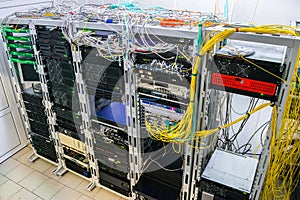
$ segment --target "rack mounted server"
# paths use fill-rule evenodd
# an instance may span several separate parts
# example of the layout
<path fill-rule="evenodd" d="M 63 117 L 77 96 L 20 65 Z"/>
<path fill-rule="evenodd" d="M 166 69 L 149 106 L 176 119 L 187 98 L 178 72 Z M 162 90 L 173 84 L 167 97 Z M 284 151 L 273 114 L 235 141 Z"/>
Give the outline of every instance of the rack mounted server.
<path fill-rule="evenodd" d="M 165 43 L 175 48 L 166 52 L 150 52 L 137 48 L 126 54 L 108 60 L 93 45 L 69 43 L 64 36 L 60 20 L 42 20 L 36 19 L 22 20 L 23 25 L 16 25 L 19 19 L 10 19 L 11 25 L 2 30 L 12 71 L 20 70 L 20 74 L 12 77 L 22 86 L 21 101 L 24 106 L 24 115 L 29 129 L 33 147 L 38 155 L 57 164 L 59 169 L 69 170 L 82 176 L 91 182 L 89 190 L 96 186 L 105 187 L 128 199 L 147 199 L 192 200 L 209 198 L 214 199 L 229 199 L 228 194 L 236 194 L 240 198 L 249 198 L 254 190 L 259 194 L 262 184 L 256 177 L 265 173 L 261 162 L 255 164 L 251 170 L 251 186 L 245 190 L 214 179 L 215 176 L 208 176 L 209 168 L 216 169 L 211 164 L 217 151 L 213 155 L 207 166 L 202 166 L 203 160 L 209 160 L 210 153 L 193 147 L 204 141 L 193 141 L 187 145 L 182 145 L 180 153 L 175 153 L 173 144 L 156 140 L 149 135 L 146 123 L 170 129 L 178 124 L 184 115 L 190 100 L 190 85 L 193 66 L 191 60 L 195 54 L 197 30 L 169 29 L 158 27 L 151 28 Z M 207 112 L 209 106 L 215 107 L 220 99 L 211 99 L 211 90 L 221 90 L 269 100 L 277 102 L 287 93 L 281 89 L 285 86 L 280 80 L 272 78 L 254 65 L 229 53 L 227 46 L 254 48 L 255 53 L 245 58 L 282 78 L 287 78 L 290 71 L 287 64 L 292 58 L 287 59 L 285 54 L 295 46 L 273 48 L 272 60 L 262 56 L 268 45 L 254 46 L 247 43 L 233 41 L 215 53 L 212 61 L 204 60 L 197 78 L 196 99 L 197 128 L 206 129 L 214 116 Z M 102 41 L 112 38 L 125 42 L 118 32 L 124 26 L 116 24 L 112 26 L 89 22 L 85 24 L 76 21 L 71 23 L 73 35 L 84 29 L 93 32 L 93 36 Z M 142 35 L 136 34 L 131 42 L 153 44 L 161 42 L 154 36 L 148 33 L 149 41 L 142 41 Z M 38 95 L 36 87 L 31 88 L 31 83 L 41 83 L 42 93 Z M 218 127 L 218 123 L 212 123 L 210 127 Z M 156 192 L 162 189 L 166 192 Z M 178 49 L 185 53 L 178 53 Z"/>

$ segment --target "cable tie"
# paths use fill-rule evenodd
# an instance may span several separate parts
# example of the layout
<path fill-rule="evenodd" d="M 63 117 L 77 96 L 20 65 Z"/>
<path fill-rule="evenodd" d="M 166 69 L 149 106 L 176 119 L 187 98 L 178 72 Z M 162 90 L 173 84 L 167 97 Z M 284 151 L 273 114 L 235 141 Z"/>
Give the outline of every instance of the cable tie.
<path fill-rule="evenodd" d="M 221 129 L 221 127 L 216 128 L 220 131 Z"/>
<path fill-rule="evenodd" d="M 239 28 L 235 27 L 237 28 L 235 28 L 236 32 L 239 32 Z"/>
<path fill-rule="evenodd" d="M 248 119 L 250 117 L 250 113 L 247 112 L 246 114 Z"/>
<path fill-rule="evenodd" d="M 201 55 L 199 53 L 195 53 L 196 56 L 200 57 Z"/>
<path fill-rule="evenodd" d="M 197 76 L 197 74 L 192 73 L 191 76 Z"/>

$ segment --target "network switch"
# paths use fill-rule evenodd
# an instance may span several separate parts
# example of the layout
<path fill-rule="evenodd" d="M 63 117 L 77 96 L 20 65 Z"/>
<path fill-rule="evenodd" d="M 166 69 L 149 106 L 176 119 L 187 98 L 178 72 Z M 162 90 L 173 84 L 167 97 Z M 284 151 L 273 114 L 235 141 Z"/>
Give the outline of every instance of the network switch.
<path fill-rule="evenodd" d="M 134 187 L 134 192 L 138 195 L 138 199 L 155 200 L 166 200 L 164 199 L 173 200 L 178 200 L 179 198 L 181 189 L 182 173 L 181 166 L 182 168 L 182 159 L 180 156 L 178 159 L 178 154 L 174 156 L 174 151 L 168 158 L 162 158 L 155 161 L 160 163 L 163 160 L 169 159 L 173 156 L 172 162 L 168 164 L 164 165 L 165 169 L 157 169 L 157 165 L 153 163 L 152 166 L 150 164 L 150 169 L 146 170 L 149 172 L 144 173 L 137 184 Z"/>

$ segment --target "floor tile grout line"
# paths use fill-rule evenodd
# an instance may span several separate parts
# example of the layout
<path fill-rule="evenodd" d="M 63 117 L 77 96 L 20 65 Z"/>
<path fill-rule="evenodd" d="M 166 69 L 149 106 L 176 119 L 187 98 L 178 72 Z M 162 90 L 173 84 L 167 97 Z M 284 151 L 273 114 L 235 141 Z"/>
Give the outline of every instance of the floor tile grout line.
<path fill-rule="evenodd" d="M 16 168 L 21 164 L 22 164 L 20 161 L 16 160 L 15 159 L 11 157 L 12 158 L 10 158 L 6 160 L 2 163 L 0 164 L 2 164 L 10 159 L 12 159 L 18 162 L 18 165 L 15 167 L 11 169 L 9 170 L 11 171 L 7 171 L 6 174 L 10 173 L 10 172 Z M 5 174 L 0 173 L 1 174 L 5 176 Z"/>
<path fill-rule="evenodd" d="M 27 177 L 35 171 L 35 170 L 28 166 L 23 164 L 25 166 L 33 170 L 32 171 L 32 172 L 28 174 L 28 175 L 24 177 L 18 182 L 17 183 L 21 182 L 21 181 Z"/>
<path fill-rule="evenodd" d="M 19 182 L 20 182 L 27 177 L 33 173 L 36 172 L 45 176 L 49 179 L 51 179 L 56 182 L 61 183 L 63 186 L 68 188 L 79 193 L 82 196 L 84 196 L 91 199 L 94 199 L 100 191 L 100 190 L 96 193 L 94 197 L 89 197 L 91 196 L 86 195 L 80 191 L 75 189 L 86 179 L 84 179 L 82 178 L 82 181 L 74 188 L 69 187 L 69 186 L 64 183 L 59 181 L 52 177 L 46 174 L 44 174 L 51 166 L 48 168 L 43 172 L 41 172 L 31 167 L 31 165 L 35 162 L 32 162 L 29 166 L 22 162 L 20 162 L 17 157 L 17 159 L 12 157 L 11 158 L 19 163 L 17 166 L 7 173 L 7 174 L 11 172 L 12 170 L 16 169 L 19 165 L 23 165 L 27 167 L 28 167 L 33 170 L 32 172 L 23 178 L 18 182 L 16 182 L 5 175 L 3 173 L 2 175 L 9 180 L 15 183 L 26 190 L 35 195 L 38 197 L 44 199 L 38 195 L 32 191 L 31 191 L 19 184 Z M 62 187 L 58 192 L 54 194 L 52 198 L 60 191 L 64 188 Z M 35 189 L 42 185 L 45 182 L 43 182 L 35 188 Z M 79 177 L 81 178 L 82 177 L 78 176 Z M 55 176 L 54 173 L 53 175 Z M 59 176 L 62 177 L 64 176 Z M 80 195 L 78 198 L 79 199 Z M 22 157 L 21 155 L 20 157 Z M 5 182 L 7 182 L 6 180 Z"/>
<path fill-rule="evenodd" d="M 6 176 L 5 178 L 7 179 L 1 184 L 0 185 L 1 188 L 3 184 L 4 185 L 9 179 L 8 180 Z M 3 176 L 4 176 L 4 175 L 3 174 Z M 1 200 L 1 199 L 0 198 L 0 200 Z"/>
<path fill-rule="evenodd" d="M 45 176 L 48 178 L 49 178 L 55 181 L 56 182 L 60 183 L 65 186 L 73 190 L 78 192 L 83 195 L 85 195 L 79 191 L 77 191 L 74 187 L 74 189 L 70 187 L 62 182 L 61 182 L 50 176 L 46 174 L 43 174 L 48 170 L 49 170 L 51 166 L 50 166 L 43 172 L 41 172 L 35 169 L 30 167 L 32 165 L 28 166 L 23 163 L 19 161 L 20 163 L 21 164 L 26 166 L 32 169 L 34 171 L 31 173 L 35 172 L 36 172 Z M 21 180 L 20 181 L 20 182 L 31 174 L 30 172 L 30 174 L 25 177 Z M 76 186 L 77 188 L 81 183 L 81 182 Z M 41 184 L 45 183 L 44 182 L 42 183 L 37 187 L 35 188 L 38 188 Z M 60 176 L 58 177 L 62 177 L 64 176 Z M 53 175 L 55 176 L 54 173 Z M 34 163 L 33 161 L 32 163 Z"/>
<path fill-rule="evenodd" d="M 9 180 L 20 186 L 21 188 L 22 190 L 22 188 L 35 195 L 38 197 L 43 199 L 43 198 L 36 194 L 32 191 L 31 191 L 28 189 L 24 187 L 17 182 L 16 182 L 8 177 L 4 175 L 2 176 L 4 176 Z M 19 190 L 15 193 L 14 194 L 13 196 L 19 192 L 21 190 Z M 20 181 L 21 182 L 25 177 Z M 1 184 L 0 188 L 2 186 Z"/>
<path fill-rule="evenodd" d="M 28 146 L 26 146 L 19 151 L 12 155 L 11 158 L 17 159 L 21 157 L 25 154 L 31 150 L 26 147 Z M 29 149 L 24 153 L 23 153 L 17 158 L 15 158 L 16 154 L 17 154 L 22 151 L 24 151 L 24 149 Z"/>
<path fill-rule="evenodd" d="M 63 187 L 56 192 L 50 199 L 50 200 L 65 187 L 66 187 L 70 189 L 71 190 L 78 192 L 81 195 L 77 198 L 79 199 L 82 196 L 84 196 L 90 199 L 96 200 L 95 198 L 97 195 L 101 190 L 98 191 L 95 195 L 94 197 L 90 197 L 81 192 L 66 185 L 65 184 L 58 181 L 46 175 L 45 176 L 48 178 L 52 179 L 56 182 L 61 183 L 64 187 Z M 35 193 L 33 192 L 35 191 L 30 191 L 30 190 L 24 187 L 17 182 L 16 182 L 13 180 L 9 178 L 4 175 L 2 176 L 4 176 L 9 180 L 15 183 L 21 187 L 21 189 L 20 189 L 15 193 L 14 193 L 13 197 L 16 194 L 23 188 L 29 192 L 40 198 L 44 200 L 45 199 Z M 33 170 L 32 174 L 34 171 L 43 175 L 40 171 L 36 170 L 33 169 Z M 40 186 L 47 181 L 46 179 L 46 181 L 42 183 L 38 186 L 34 189 L 36 189 Z M 20 182 L 24 179 L 26 178 L 24 177 Z M 76 186 L 78 187 L 81 183 Z"/>
<path fill-rule="evenodd" d="M 25 189 L 26 190 L 32 194 L 33 194 L 37 197 L 35 199 L 38 197 L 44 200 L 43 198 L 36 194 L 32 191 L 31 191 L 26 188 L 22 186 L 17 183 L 15 184 L 17 184 L 22 187 L 21 188 L 21 189 Z M 20 190 L 17 192 L 16 192 L 13 196 L 17 194 Z"/>
<path fill-rule="evenodd" d="M 56 195 L 57 194 L 61 191 L 64 187 L 60 188 L 49 200 L 52 200 Z"/>
<path fill-rule="evenodd" d="M 18 184 L 12 180 L 8 178 L 9 180 L 21 187 L 20 189 L 16 190 L 14 194 L 8 199 L 10 199 L 15 195 L 21 190 L 22 190 L 23 187 Z M 2 186 L 2 185 L 1 184 L 1 186 Z"/>
<path fill-rule="evenodd" d="M 14 159 L 17 161 L 21 164 L 26 165 L 24 166 L 30 167 L 32 170 L 37 172 L 43 175 L 44 175 L 49 178 L 55 181 L 56 182 L 60 183 L 65 186 L 68 187 L 68 188 L 78 192 L 82 195 L 86 196 L 88 196 L 83 193 L 75 189 L 81 184 L 81 182 L 85 180 L 85 179 L 82 178 L 82 181 L 77 185 L 74 189 L 70 187 L 62 182 L 61 182 L 50 176 L 46 174 L 44 174 L 51 166 L 44 171 L 43 173 L 33 168 L 32 168 L 31 167 L 32 164 L 29 166 L 28 166 L 22 162 L 21 163 L 18 159 Z M 95 196 L 101 191 L 99 190 L 98 193 L 97 192 Z M 64 176 L 58 176 L 61 178 Z M 56 176 L 55 174 L 52 175 Z M 28 152 L 27 150 L 26 154 Z M 81 178 L 82 177 L 78 176 L 79 177 Z M 21 182 L 23 180 L 22 178 Z M 38 188 L 40 186 L 39 184 Z M 35 162 L 31 162 L 33 163 Z M 94 199 L 93 197 L 92 199 Z M 76 177 L 76 174 L 75 175 Z"/>
<path fill-rule="evenodd" d="M 75 189 L 71 188 L 63 183 L 60 182 L 44 174 L 37 170 L 30 168 L 33 170 L 30 174 L 26 176 L 21 180 L 18 182 L 16 182 L 5 175 L 2 174 L 4 177 L 8 179 L 7 181 L 5 181 L 6 183 L 9 179 L 11 181 L 18 185 L 22 188 L 23 188 L 29 192 L 35 195 L 40 198 L 45 199 L 35 193 L 33 192 L 35 191 L 31 191 L 28 189 L 19 184 L 19 182 L 20 182 L 34 172 L 36 172 L 45 176 L 49 179 L 55 180 L 54 181 L 62 184 L 63 186 L 60 190 L 51 197 L 53 197 L 60 191 L 64 188 L 63 187 L 67 187 L 72 190 L 76 191 L 82 195 L 87 196 L 85 195 L 79 191 L 78 191 Z M 46 181 L 38 185 L 35 189 L 36 189 L 40 186 L 47 181 L 46 179 Z M 22 163 L 21 164 L 23 165 L 28 167 L 28 166 Z M 18 192 L 20 191 L 18 190 L 13 196 Z M 0 186 L 1 187 L 4 183 Z"/>

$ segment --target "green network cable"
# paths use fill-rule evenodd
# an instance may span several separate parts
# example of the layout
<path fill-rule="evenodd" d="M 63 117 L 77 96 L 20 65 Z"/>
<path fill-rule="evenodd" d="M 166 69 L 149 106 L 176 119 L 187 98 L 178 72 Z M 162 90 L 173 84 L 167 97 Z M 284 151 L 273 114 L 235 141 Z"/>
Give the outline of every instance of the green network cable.
<path fill-rule="evenodd" d="M 19 37 L 11 36 L 7 36 L 6 39 L 9 40 L 16 41 L 14 40 L 23 41 L 31 41 L 31 38 L 29 37 Z"/>
<path fill-rule="evenodd" d="M 32 49 L 32 46 L 30 45 L 16 44 L 8 44 L 8 47 L 15 48 L 31 49 Z"/>
<path fill-rule="evenodd" d="M 31 57 L 31 58 L 35 56 L 31 53 L 21 52 L 10 51 L 10 54 L 18 56 Z"/>
<path fill-rule="evenodd" d="M 94 33 L 96 31 L 89 29 L 81 29 L 81 31 L 86 32 Z"/>
<path fill-rule="evenodd" d="M 30 30 L 26 29 L 16 29 L 7 27 L 3 27 L 5 28 L 2 28 L 2 32 L 17 33 L 29 33 Z"/>
<path fill-rule="evenodd" d="M 23 60 L 14 58 L 10 58 L 10 59 L 12 62 L 16 62 L 21 64 L 25 64 L 36 65 L 36 62 L 35 61 Z"/>

